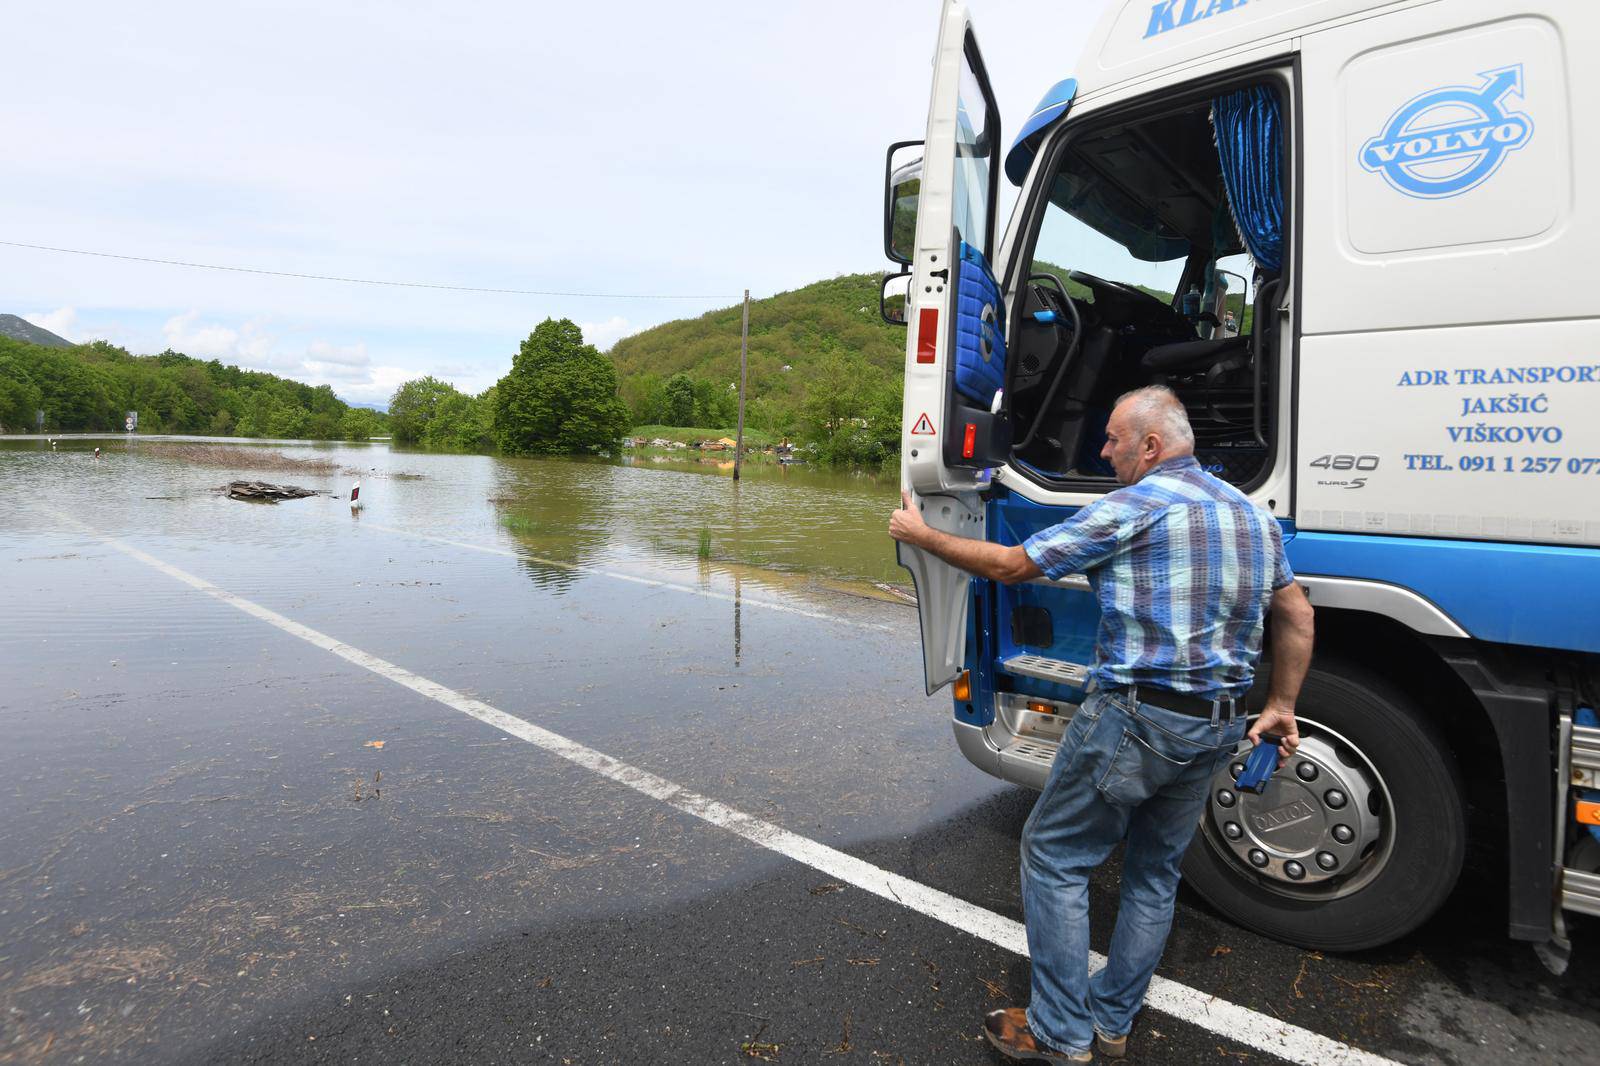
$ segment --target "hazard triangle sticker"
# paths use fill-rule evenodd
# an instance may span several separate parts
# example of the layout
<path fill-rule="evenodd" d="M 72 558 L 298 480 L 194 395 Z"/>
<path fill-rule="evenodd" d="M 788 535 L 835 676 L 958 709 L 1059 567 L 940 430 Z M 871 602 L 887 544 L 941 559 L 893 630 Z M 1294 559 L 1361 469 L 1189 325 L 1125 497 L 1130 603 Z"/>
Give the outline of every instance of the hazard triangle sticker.
<path fill-rule="evenodd" d="M 913 426 L 910 432 L 913 435 L 926 435 L 930 436 L 935 435 L 935 429 L 927 413 L 923 413 Z"/>

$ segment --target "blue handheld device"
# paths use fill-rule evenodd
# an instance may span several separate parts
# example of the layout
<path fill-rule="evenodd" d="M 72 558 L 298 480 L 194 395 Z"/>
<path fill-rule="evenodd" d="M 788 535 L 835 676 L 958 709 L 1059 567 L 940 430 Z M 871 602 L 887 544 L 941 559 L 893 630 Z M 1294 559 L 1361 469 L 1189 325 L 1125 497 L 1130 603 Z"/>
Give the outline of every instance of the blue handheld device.
<path fill-rule="evenodd" d="M 1238 790 L 1261 794 L 1278 765 L 1279 748 L 1277 739 L 1263 736 L 1260 741 L 1255 745 L 1247 759 L 1244 770 L 1237 778 L 1235 784 Z"/>

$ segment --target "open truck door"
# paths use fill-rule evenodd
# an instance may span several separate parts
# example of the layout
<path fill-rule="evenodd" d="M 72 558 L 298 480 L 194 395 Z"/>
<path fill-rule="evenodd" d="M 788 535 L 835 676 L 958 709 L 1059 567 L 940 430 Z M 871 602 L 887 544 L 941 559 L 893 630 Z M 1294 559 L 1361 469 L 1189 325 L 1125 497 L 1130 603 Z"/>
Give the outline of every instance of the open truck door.
<path fill-rule="evenodd" d="M 1004 377 L 1004 300 L 987 261 L 994 250 L 1000 139 L 999 116 L 964 1 L 946 0 L 941 15 L 925 141 L 897 144 L 889 150 L 885 200 L 886 254 L 910 270 L 885 281 L 884 316 L 907 327 L 902 442 L 901 482 L 930 526 L 960 536 L 984 539 L 984 507 L 978 493 L 988 485 L 990 467 L 1003 456 L 1000 386 Z M 910 571 L 917 591 L 929 695 L 959 675 L 965 654 L 969 576 L 920 549 L 900 544 L 897 560 Z"/>

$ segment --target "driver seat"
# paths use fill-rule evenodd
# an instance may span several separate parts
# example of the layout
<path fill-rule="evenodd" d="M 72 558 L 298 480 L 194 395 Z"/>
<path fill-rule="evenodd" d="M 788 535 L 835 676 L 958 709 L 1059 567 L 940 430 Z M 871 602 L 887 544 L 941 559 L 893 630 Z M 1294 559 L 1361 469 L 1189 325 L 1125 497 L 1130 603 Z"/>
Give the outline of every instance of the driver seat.
<path fill-rule="evenodd" d="M 1146 351 L 1141 360 L 1141 368 L 1148 373 L 1167 375 L 1188 375 L 1207 371 L 1238 356 L 1248 360 L 1250 336 L 1190 340 L 1154 346 Z"/>

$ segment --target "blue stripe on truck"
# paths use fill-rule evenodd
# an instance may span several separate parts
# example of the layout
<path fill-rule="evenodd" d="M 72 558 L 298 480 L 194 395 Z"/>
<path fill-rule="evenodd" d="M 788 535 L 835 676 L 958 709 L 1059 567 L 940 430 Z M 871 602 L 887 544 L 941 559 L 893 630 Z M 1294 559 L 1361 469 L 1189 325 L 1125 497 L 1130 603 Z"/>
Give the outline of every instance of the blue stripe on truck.
<path fill-rule="evenodd" d="M 1478 640 L 1588 652 L 1600 651 L 1600 548 L 1299 531 L 1285 544 L 1295 573 L 1381 581 L 1407 588 L 1433 602 Z"/>

